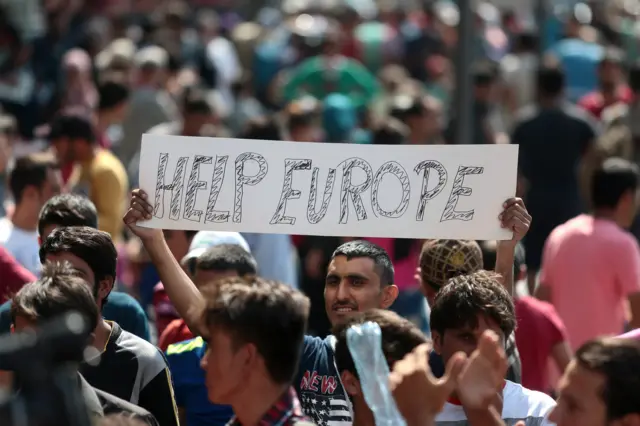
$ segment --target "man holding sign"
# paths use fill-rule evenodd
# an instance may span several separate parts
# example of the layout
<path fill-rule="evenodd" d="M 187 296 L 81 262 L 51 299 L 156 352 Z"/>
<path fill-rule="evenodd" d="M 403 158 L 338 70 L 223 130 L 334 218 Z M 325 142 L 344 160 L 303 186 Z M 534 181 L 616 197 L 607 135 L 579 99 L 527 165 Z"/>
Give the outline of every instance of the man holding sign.
<path fill-rule="evenodd" d="M 325 294 L 329 317 L 335 323 L 347 319 L 354 314 L 374 308 L 389 308 L 397 295 L 397 288 L 393 283 L 393 267 L 385 251 L 370 243 L 362 242 L 350 242 L 338 248 L 329 267 Z M 351 407 L 340 381 L 333 357 L 334 338 L 330 335 L 326 340 L 307 336 L 304 343 L 303 355 L 296 385 L 306 413 L 315 414 L 313 419 L 324 424 L 333 421 L 351 423 Z M 161 230 L 140 227 L 138 221 L 150 220 L 154 210 L 145 191 L 135 190 L 127 213 L 124 218 L 125 224 L 140 238 L 157 268 L 166 290 L 174 305 L 194 333 L 206 336 L 208 331 L 200 328 L 197 313 L 205 303 L 204 298 L 173 257 L 166 244 Z M 514 240 L 520 239 L 529 227 L 525 208 L 521 199 L 509 199 L 499 222 L 502 227 L 514 232 Z M 502 249 L 499 255 L 513 258 L 513 251 L 506 253 Z M 512 258 L 510 262 L 499 261 L 498 264 L 512 264 Z M 508 249 L 512 245 L 504 243 L 503 248 Z"/>

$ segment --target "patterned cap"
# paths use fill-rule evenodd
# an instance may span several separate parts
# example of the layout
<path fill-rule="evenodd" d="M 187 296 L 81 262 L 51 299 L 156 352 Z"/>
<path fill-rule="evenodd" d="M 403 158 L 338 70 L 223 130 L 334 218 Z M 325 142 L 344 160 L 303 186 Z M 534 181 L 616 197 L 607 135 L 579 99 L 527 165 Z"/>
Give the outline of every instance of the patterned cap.
<path fill-rule="evenodd" d="M 448 280 L 454 277 L 475 272 L 483 268 L 483 258 L 481 249 L 477 242 L 472 240 L 429 240 L 424 243 L 420 257 L 421 276 L 424 283 L 436 288 L 440 288 L 446 284 Z"/>

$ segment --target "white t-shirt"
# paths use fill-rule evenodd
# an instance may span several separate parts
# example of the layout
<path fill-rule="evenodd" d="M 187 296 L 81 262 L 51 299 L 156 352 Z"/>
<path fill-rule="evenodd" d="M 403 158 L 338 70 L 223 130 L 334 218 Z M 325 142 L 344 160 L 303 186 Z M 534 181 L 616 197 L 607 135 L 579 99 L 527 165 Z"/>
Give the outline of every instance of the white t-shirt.
<path fill-rule="evenodd" d="M 557 403 L 549 396 L 543 393 L 527 389 L 518 384 L 507 381 L 503 393 L 503 406 L 502 417 L 507 426 L 515 425 L 519 421 L 524 421 L 527 426 L 545 426 L 554 424 L 547 420 L 547 416 Z M 442 410 L 437 416 L 435 420 L 436 426 L 470 426 L 463 409 L 462 406 L 447 402 Z"/>
<path fill-rule="evenodd" d="M 39 256 L 39 252 L 38 231 L 28 231 L 15 227 L 11 221 L 7 218 L 2 218 L 0 221 L 0 245 L 6 248 L 17 261 L 24 267 L 35 275 L 39 277 L 41 266 Z"/>

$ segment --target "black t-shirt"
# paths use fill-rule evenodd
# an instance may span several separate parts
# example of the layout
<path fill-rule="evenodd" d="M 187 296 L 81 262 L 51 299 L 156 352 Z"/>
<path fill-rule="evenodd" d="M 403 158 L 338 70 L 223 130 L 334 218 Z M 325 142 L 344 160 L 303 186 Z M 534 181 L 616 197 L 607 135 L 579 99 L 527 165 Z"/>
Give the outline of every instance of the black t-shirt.
<path fill-rule="evenodd" d="M 117 323 L 110 322 L 112 329 L 109 339 L 97 365 L 93 363 L 83 363 L 80 367 L 80 373 L 93 387 L 143 408 L 150 412 L 162 426 L 179 426 L 179 421 L 171 377 L 166 360 L 163 354 L 159 349 L 148 342 L 136 336 L 121 329 Z"/>

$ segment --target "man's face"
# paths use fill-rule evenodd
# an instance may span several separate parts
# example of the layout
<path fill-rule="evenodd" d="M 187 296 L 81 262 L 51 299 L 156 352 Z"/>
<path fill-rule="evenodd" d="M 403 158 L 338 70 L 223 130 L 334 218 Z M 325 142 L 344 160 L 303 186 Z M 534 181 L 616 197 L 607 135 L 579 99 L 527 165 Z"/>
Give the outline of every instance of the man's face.
<path fill-rule="evenodd" d="M 54 150 L 56 157 L 61 164 L 67 164 L 73 161 L 74 157 L 73 149 L 71 141 L 67 138 L 58 138 L 50 141 Z"/>
<path fill-rule="evenodd" d="M 600 83 L 603 87 L 603 88 L 611 90 L 615 88 L 615 87 L 622 78 L 622 72 L 620 67 L 618 64 L 607 62 L 604 63 L 599 66 L 599 75 Z"/>
<path fill-rule="evenodd" d="M 603 426 L 608 424 L 606 417 L 606 407 L 601 397 L 601 392 L 605 382 L 604 377 L 597 373 L 589 371 L 573 360 L 566 369 L 559 383 L 557 405 L 551 412 L 548 420 L 558 426 Z"/>
<path fill-rule="evenodd" d="M 330 322 L 334 325 L 341 323 L 356 313 L 376 308 L 389 308 L 395 299 L 397 289 L 390 285 L 382 288 L 379 275 L 376 271 L 374 260 L 365 257 L 355 258 L 348 260 L 346 256 L 336 256 L 329 264 L 326 277 L 324 294 L 326 311 Z"/>
<path fill-rule="evenodd" d="M 457 352 L 463 352 L 470 356 L 477 347 L 481 336 L 485 331 L 490 330 L 498 335 L 503 348 L 505 344 L 505 338 L 504 334 L 496 322 L 489 318 L 479 315 L 477 319 L 478 324 L 476 328 L 472 328 L 468 326 L 456 329 L 449 329 L 442 335 L 436 331 L 432 330 L 434 346 L 435 351 L 442 356 L 445 363 Z"/>
<path fill-rule="evenodd" d="M 237 271 L 232 270 L 222 271 L 208 270 L 204 270 L 196 268 L 194 279 L 194 284 L 199 288 L 205 285 L 221 279 L 239 277 Z"/>
<path fill-rule="evenodd" d="M 107 297 L 113 288 L 113 279 L 106 279 L 96 284 L 96 279 L 94 271 L 91 268 L 84 260 L 70 253 L 64 252 L 60 253 L 52 254 L 47 254 L 45 260 L 52 262 L 61 262 L 68 261 L 78 272 L 80 277 L 84 279 L 92 288 L 93 293 L 99 308 L 102 308 L 102 300 Z"/>
<path fill-rule="evenodd" d="M 56 169 L 47 169 L 47 178 L 44 183 L 40 191 L 41 195 L 41 207 L 51 198 L 56 195 L 60 194 L 62 186 L 62 179 L 60 171 Z"/>
<path fill-rule="evenodd" d="M 223 330 L 219 329 L 212 329 L 208 342 L 208 349 L 201 362 L 201 368 L 206 372 L 206 383 L 208 391 L 208 397 L 211 402 L 218 404 L 230 404 L 235 396 L 243 387 L 248 376 L 246 345 L 240 348 L 234 348 L 232 340 L 229 334 Z"/>

